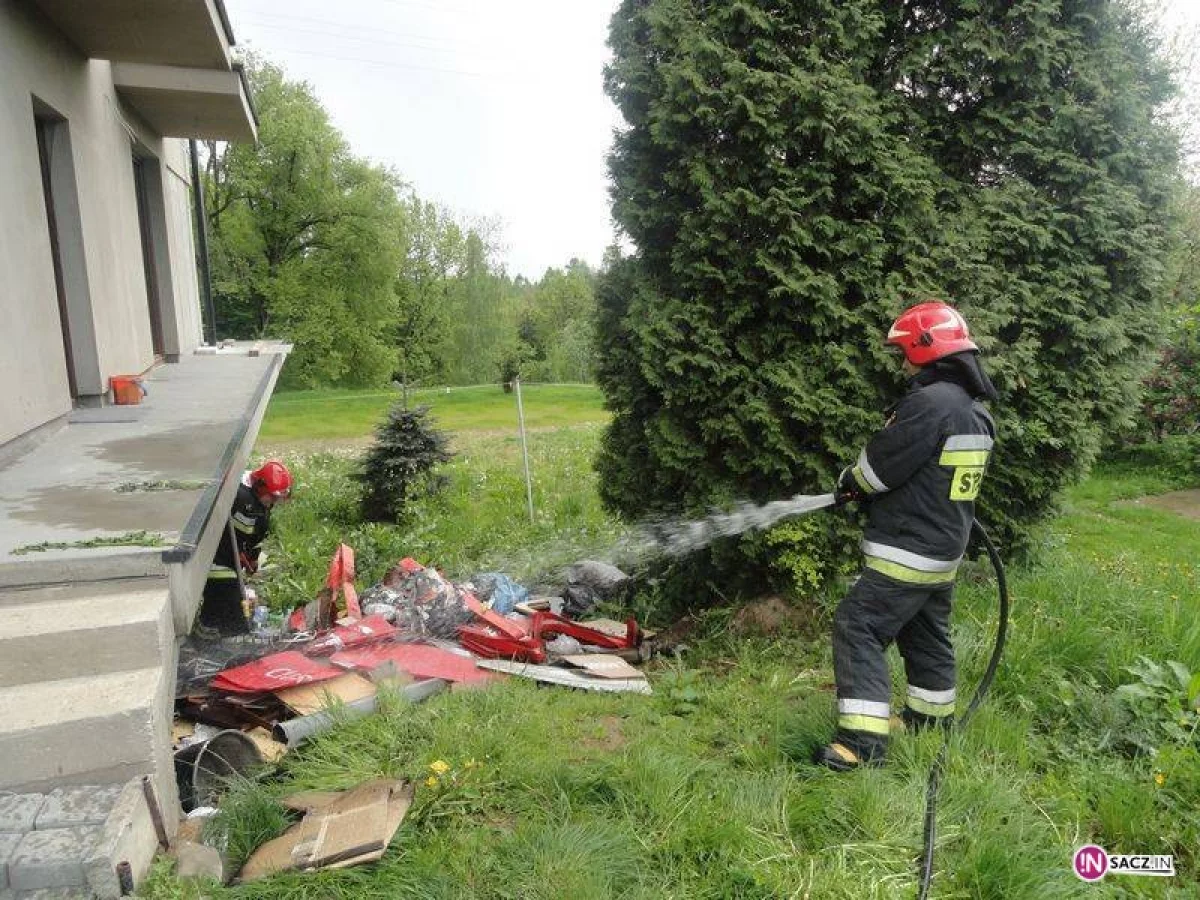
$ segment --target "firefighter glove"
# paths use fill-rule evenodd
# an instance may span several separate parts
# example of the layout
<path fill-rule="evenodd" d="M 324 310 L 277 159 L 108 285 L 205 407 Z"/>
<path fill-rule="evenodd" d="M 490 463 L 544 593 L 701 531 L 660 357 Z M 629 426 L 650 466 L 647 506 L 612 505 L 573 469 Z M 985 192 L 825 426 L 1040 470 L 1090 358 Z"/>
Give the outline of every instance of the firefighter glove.
<path fill-rule="evenodd" d="M 257 561 L 246 552 L 242 551 L 239 555 L 239 559 L 242 571 L 247 574 L 254 574 L 258 568 Z"/>
<path fill-rule="evenodd" d="M 866 499 L 866 495 L 853 475 L 851 467 L 845 467 L 838 477 L 834 493 L 835 505 L 842 506 L 851 502 L 859 502 Z"/>

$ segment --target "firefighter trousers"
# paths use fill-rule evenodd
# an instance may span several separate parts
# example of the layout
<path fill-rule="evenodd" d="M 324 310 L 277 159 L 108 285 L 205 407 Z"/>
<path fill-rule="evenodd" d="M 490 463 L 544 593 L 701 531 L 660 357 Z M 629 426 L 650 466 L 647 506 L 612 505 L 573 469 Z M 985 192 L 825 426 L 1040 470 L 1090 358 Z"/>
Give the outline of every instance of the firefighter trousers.
<path fill-rule="evenodd" d="M 222 636 L 230 636 L 249 633 L 249 629 L 244 610 L 241 586 L 236 578 L 219 577 L 225 573 L 218 573 L 218 577 L 211 577 L 205 583 L 198 619 L 206 628 L 215 629 Z"/>
<path fill-rule="evenodd" d="M 887 746 L 890 717 L 891 682 L 885 652 L 894 640 L 904 661 L 908 685 L 904 720 L 915 726 L 949 722 L 955 710 L 956 666 L 948 628 L 954 584 L 928 585 L 905 583 L 868 568 L 856 581 L 835 612 L 833 631 L 833 653 L 838 702 L 838 727 L 835 739 L 866 760 L 882 756 Z"/>

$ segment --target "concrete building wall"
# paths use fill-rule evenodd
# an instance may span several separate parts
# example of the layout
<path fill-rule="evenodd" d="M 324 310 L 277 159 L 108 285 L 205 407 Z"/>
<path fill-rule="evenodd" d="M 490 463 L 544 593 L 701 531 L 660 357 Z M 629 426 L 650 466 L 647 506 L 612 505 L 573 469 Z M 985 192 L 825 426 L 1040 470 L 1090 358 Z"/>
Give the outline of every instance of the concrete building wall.
<path fill-rule="evenodd" d="M 67 411 L 70 405 L 59 318 L 41 185 L 40 166 L 27 79 L 17 71 L 25 55 L 16 49 L 28 27 L 9 2 L 0 3 L 0 273 L 0 322 L 0 383 L 12 386 L 0 408 L 0 441 L 7 440 Z"/>
<path fill-rule="evenodd" d="M 87 243 L 87 259 L 97 331 L 100 374 L 105 381 L 114 374 L 138 374 L 154 363 L 133 171 L 133 145 L 118 98 L 105 83 L 110 64 L 97 60 L 90 64 L 91 100 L 98 140 L 92 146 L 81 145 L 77 151 L 77 166 L 86 167 L 89 176 L 81 187 L 81 206 Z"/>
<path fill-rule="evenodd" d="M 113 86 L 109 62 L 86 59 L 36 11 L 13 0 L 0 0 L 0 273 L 0 376 L 10 388 L 0 410 L 0 445 L 67 412 L 71 408 L 34 113 L 55 117 L 52 174 L 62 251 L 78 391 L 85 398 L 101 395 L 112 375 L 139 373 L 154 361 L 133 164 L 133 152 L 154 158 L 158 200 L 159 245 L 156 249 L 156 269 L 170 313 L 164 316 L 164 352 L 189 353 L 200 340 L 188 194 L 188 171 L 180 140 L 165 140 L 149 131 L 122 103 Z"/>
<path fill-rule="evenodd" d="M 182 352 L 189 352 L 203 342 L 203 328 L 193 230 L 193 218 L 191 202 L 190 162 L 186 140 L 165 140 L 163 176 L 167 226 L 167 234 L 178 334 Z"/>

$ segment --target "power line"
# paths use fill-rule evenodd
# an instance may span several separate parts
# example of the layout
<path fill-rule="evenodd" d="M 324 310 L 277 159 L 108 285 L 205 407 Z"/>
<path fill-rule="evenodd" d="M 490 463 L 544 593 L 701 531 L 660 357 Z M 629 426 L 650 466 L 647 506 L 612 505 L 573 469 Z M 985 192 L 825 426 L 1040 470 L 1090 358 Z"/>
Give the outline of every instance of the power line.
<path fill-rule="evenodd" d="M 456 52 L 453 48 L 443 48 L 423 46 L 418 44 L 396 41 L 383 41 L 366 38 L 353 37 L 346 35 L 332 35 L 316 29 L 294 28 L 272 24 L 254 23 L 258 27 L 273 30 L 319 35 L 339 41 L 350 41 L 383 47 L 403 47 L 421 50 L 434 53 L 447 53 L 452 54 Z"/>
<path fill-rule="evenodd" d="M 273 47 L 272 49 L 281 53 L 290 53 L 359 64 L 367 66 L 398 69 L 490 79 L 511 77 L 519 73 L 513 72 L 496 73 L 478 72 L 400 63 L 392 61 L 375 60 L 358 57 L 324 53 L 314 51 L 283 47 Z"/>
<path fill-rule="evenodd" d="M 381 4 L 385 6 L 400 7 L 407 6 L 421 8 L 440 13 L 449 13 L 462 16 L 473 15 L 475 10 L 470 6 L 457 6 L 450 0 L 437 0 L 433 2 L 429 0 L 375 0 L 375 4 Z"/>
<path fill-rule="evenodd" d="M 348 31 L 363 30 L 367 29 L 356 29 L 343 23 L 324 19 L 292 15 L 280 16 L 270 13 L 255 11 L 250 13 L 248 21 L 263 27 L 291 28 L 291 26 L 278 25 L 269 20 L 302 22 L 322 26 L 318 33 L 327 37 L 342 37 L 342 35 L 332 34 L 326 29 L 333 28 Z M 370 33 L 374 35 L 385 35 L 406 40 L 417 40 L 437 44 L 442 44 L 451 49 L 493 49 L 486 45 L 472 42 L 457 42 L 441 38 L 383 29 L 369 28 Z M 266 18 L 267 22 L 254 22 L 255 17 Z M 346 35 L 347 39 L 359 39 Z M 242 19 L 241 14 L 237 18 Z M 296 28 L 290 30 L 302 30 Z"/>
<path fill-rule="evenodd" d="M 375 0 L 377 2 L 392 6 L 413 6 L 427 9 L 437 12 L 450 12 L 466 16 L 474 11 L 465 7 L 456 7 L 448 0 L 438 0 L 438 2 L 430 2 L 430 0 Z"/>

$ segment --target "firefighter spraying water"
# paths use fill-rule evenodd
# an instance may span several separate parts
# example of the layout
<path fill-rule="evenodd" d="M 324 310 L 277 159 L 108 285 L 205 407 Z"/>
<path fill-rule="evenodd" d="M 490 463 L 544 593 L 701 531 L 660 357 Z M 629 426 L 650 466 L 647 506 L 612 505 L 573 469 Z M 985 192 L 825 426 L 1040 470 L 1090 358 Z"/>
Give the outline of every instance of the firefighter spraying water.
<path fill-rule="evenodd" d="M 844 468 L 832 494 L 798 497 L 757 506 L 748 503 L 694 522 L 654 524 L 638 537 L 639 550 L 679 556 L 716 540 L 835 505 L 858 502 L 868 503 L 868 522 L 862 545 L 864 569 L 834 614 L 833 650 L 838 710 L 837 729 L 832 741 L 814 752 L 814 763 L 840 772 L 883 762 L 893 721 L 890 708 L 891 684 L 885 653 L 893 640 L 899 646 L 908 680 L 900 727 L 917 730 L 936 725 L 947 729 L 965 725 L 984 698 L 997 671 L 1005 641 L 1009 605 L 1004 570 L 995 546 L 974 516 L 974 508 L 995 442 L 995 424 L 981 402 L 998 397 L 978 358 L 978 349 L 961 314 L 943 302 L 927 302 L 908 309 L 891 326 L 886 341 L 902 350 L 909 383 L 905 395 L 888 410 L 885 426 L 867 442 L 854 465 Z M 955 577 L 973 533 L 985 548 L 998 578 L 999 622 L 991 659 L 968 707 L 956 721 L 956 662 L 949 629 Z M 944 742 L 929 773 L 918 897 L 926 898 L 932 881 L 936 826 L 936 800 L 949 745 Z"/>
<path fill-rule="evenodd" d="M 949 629 L 955 575 L 966 550 L 974 518 L 974 507 L 994 443 L 995 423 L 980 401 L 996 399 L 996 392 L 978 360 L 978 350 L 961 315 L 947 304 L 929 301 L 906 310 L 890 328 L 886 341 L 904 351 L 903 369 L 910 379 L 906 394 L 887 411 L 886 426 L 869 440 L 854 465 L 843 470 L 835 491 L 837 502 L 869 501 L 868 522 L 862 543 L 864 570 L 834 614 L 833 651 L 838 703 L 838 726 L 832 742 L 817 752 L 815 762 L 842 771 L 883 760 L 889 737 L 891 684 L 884 651 L 895 641 L 903 658 L 908 684 L 902 718 L 906 727 L 918 729 L 951 721 L 956 705 L 956 664 Z"/>

